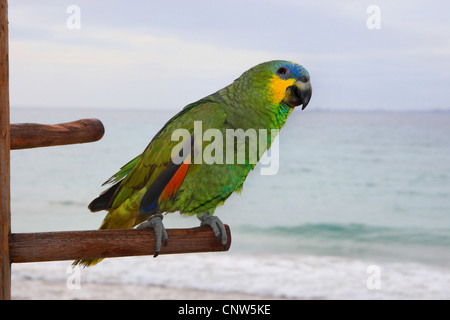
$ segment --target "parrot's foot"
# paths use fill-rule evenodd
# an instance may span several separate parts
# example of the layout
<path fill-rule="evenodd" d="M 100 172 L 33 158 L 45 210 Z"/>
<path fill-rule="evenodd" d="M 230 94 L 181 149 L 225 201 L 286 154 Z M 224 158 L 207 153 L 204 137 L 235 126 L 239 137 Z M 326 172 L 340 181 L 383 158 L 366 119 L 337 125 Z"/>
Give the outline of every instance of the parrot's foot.
<path fill-rule="evenodd" d="M 163 217 L 162 214 L 156 214 L 151 216 L 148 220 L 142 223 L 137 226 L 137 229 L 153 229 L 155 233 L 155 250 L 154 257 L 157 257 L 159 254 L 161 249 L 162 241 L 164 242 L 164 246 L 167 246 L 168 240 L 168 236 L 165 228 L 162 222 Z"/>
<path fill-rule="evenodd" d="M 228 240 L 226 230 L 223 223 L 218 217 L 210 215 L 209 213 L 205 213 L 204 215 L 198 217 L 201 222 L 201 226 L 207 225 L 211 227 L 218 241 L 220 241 L 224 248 L 225 249 L 227 245 Z"/>

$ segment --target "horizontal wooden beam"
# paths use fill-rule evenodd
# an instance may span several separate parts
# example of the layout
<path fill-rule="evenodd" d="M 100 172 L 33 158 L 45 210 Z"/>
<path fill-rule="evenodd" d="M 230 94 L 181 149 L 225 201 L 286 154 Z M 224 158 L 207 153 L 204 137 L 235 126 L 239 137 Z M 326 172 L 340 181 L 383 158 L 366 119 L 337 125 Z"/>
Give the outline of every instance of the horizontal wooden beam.
<path fill-rule="evenodd" d="M 101 121 L 97 119 L 82 119 L 76 121 L 52 125 L 28 123 L 11 124 L 10 133 L 11 149 L 22 149 L 72 144 L 84 143 L 96 141 L 102 138 L 104 134 L 104 127 Z"/>
<path fill-rule="evenodd" d="M 129 256 L 154 255 L 155 239 L 153 230 L 141 229 L 126 229 L 124 230 L 67 231 L 59 232 L 29 233 L 14 233 L 10 235 L 9 247 L 11 263 L 17 263 L 84 259 Z M 185 229 L 167 229 L 169 242 L 167 246 L 161 248 L 160 255 L 167 254 L 224 251 L 228 251 L 231 243 L 231 235 L 229 227 L 225 225 L 228 237 L 228 243 L 225 249 L 216 238 L 211 228 L 207 226 Z"/>

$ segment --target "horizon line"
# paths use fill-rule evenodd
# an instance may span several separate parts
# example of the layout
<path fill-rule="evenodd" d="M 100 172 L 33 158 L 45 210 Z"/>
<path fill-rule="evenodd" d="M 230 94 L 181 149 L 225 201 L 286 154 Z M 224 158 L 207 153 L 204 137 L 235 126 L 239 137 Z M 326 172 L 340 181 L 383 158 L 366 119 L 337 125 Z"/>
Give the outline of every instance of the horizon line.
<path fill-rule="evenodd" d="M 180 111 L 183 109 L 171 108 L 164 109 L 162 108 L 140 107 L 110 107 L 94 106 L 96 107 L 80 106 L 76 107 L 72 106 L 28 106 L 18 105 L 16 106 L 10 106 L 10 109 L 42 109 L 57 110 L 66 110 L 70 111 L 77 110 L 95 110 L 99 111 L 103 110 L 126 111 L 140 111 L 171 112 L 169 111 L 176 112 Z M 448 109 L 438 108 L 422 110 L 418 109 L 356 109 L 352 108 L 344 109 L 334 109 L 330 108 L 316 107 L 317 108 L 305 109 L 306 112 L 319 113 L 323 112 L 324 113 L 403 113 L 446 113 L 450 112 L 450 108 Z"/>

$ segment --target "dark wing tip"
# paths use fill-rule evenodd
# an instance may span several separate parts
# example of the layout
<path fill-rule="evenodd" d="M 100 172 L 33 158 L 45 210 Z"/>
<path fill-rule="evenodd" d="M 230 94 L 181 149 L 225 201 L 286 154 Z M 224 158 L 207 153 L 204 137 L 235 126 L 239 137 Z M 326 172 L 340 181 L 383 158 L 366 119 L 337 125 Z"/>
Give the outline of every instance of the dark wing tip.
<path fill-rule="evenodd" d="M 88 209 L 92 212 L 97 212 L 102 210 L 106 210 L 110 208 L 114 198 L 116 191 L 122 182 L 120 181 L 114 185 L 101 194 L 100 196 L 96 198 L 88 205 Z"/>

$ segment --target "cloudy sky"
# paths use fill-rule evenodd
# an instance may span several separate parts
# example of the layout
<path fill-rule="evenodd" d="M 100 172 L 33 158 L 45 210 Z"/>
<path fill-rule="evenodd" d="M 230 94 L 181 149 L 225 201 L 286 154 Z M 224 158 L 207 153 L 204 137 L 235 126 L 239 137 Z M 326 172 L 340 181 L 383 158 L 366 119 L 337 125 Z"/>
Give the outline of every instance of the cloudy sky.
<path fill-rule="evenodd" d="M 313 97 L 309 108 L 332 110 L 421 110 L 450 109 L 450 0 L 418 1 L 347 0 L 343 1 L 261 0 L 191 1 L 115 0 L 22 0 L 9 2 L 10 38 L 10 106 L 43 107 L 125 108 L 168 109 L 176 110 L 227 85 L 249 68 L 264 61 L 282 59 L 298 62 L 309 70 L 313 87 Z M 73 11 L 66 11 L 72 5 L 79 7 L 80 15 L 75 17 Z M 369 5 L 376 5 L 380 14 L 370 9 Z"/>

